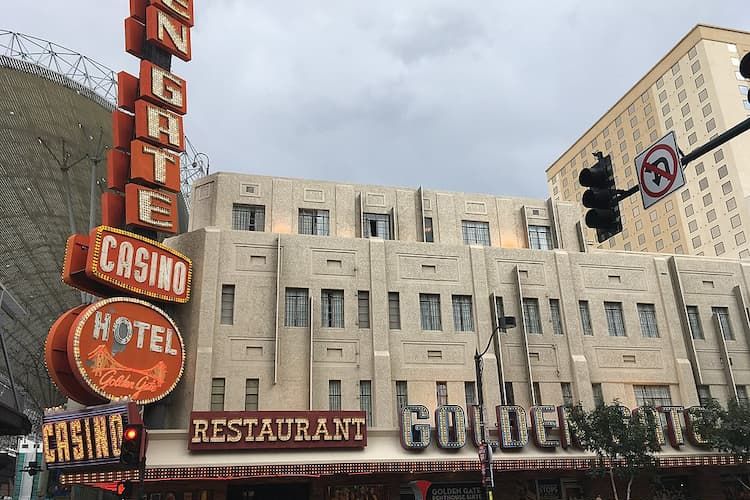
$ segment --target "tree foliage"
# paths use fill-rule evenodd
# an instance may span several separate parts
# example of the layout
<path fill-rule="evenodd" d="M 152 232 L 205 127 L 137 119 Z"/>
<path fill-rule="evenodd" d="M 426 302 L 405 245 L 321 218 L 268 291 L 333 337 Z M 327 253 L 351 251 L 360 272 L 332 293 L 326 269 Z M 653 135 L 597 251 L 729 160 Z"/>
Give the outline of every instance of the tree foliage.
<path fill-rule="evenodd" d="M 701 408 L 690 409 L 693 415 L 693 427 L 697 434 L 706 441 L 707 445 L 719 451 L 731 454 L 739 463 L 744 465 L 743 472 L 747 472 L 747 467 L 750 462 L 750 405 L 740 403 L 735 398 L 729 401 L 726 409 L 721 406 L 715 399 L 711 399 Z M 739 477 L 735 477 L 746 489 L 750 490 L 750 486 Z"/>
<path fill-rule="evenodd" d="M 630 499 L 630 490 L 634 477 L 645 470 L 655 466 L 654 453 L 660 450 L 656 430 L 658 423 L 655 409 L 651 407 L 643 407 L 632 413 L 616 401 L 609 405 L 603 405 L 589 411 L 579 405 L 570 409 L 571 428 L 585 449 L 596 454 L 599 472 L 609 475 L 615 499 L 619 499 L 616 485 L 615 476 L 627 479 L 626 499 Z"/>

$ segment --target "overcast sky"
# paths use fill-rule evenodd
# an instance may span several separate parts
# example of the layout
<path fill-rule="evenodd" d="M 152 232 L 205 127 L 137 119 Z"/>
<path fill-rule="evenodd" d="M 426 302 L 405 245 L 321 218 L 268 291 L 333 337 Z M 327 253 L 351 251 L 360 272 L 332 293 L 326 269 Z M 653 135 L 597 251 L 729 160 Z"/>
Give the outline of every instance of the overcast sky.
<path fill-rule="evenodd" d="M 750 31 L 750 8 L 747 0 L 622 0 L 525 2 L 454 0 L 324 0 L 197 0 L 191 63 L 175 60 L 172 71 L 188 80 L 187 136 L 198 149 L 209 155 L 212 171 L 234 171 L 273 175 L 521 196 L 548 197 L 544 170 L 698 22 Z M 114 69 L 137 73 L 137 60 L 124 52 L 123 20 L 128 14 L 128 0 L 3 0 L 0 28 L 45 38 L 82 53 Z"/>

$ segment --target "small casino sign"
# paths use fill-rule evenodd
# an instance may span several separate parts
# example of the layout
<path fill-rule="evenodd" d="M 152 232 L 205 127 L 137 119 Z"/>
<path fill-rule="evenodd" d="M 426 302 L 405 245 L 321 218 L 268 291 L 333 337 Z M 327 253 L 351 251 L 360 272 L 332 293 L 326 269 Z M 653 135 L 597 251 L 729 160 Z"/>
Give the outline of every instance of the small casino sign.
<path fill-rule="evenodd" d="M 364 448 L 367 443 L 366 413 L 362 411 L 270 411 L 248 412 L 239 411 L 213 412 L 196 411 L 191 413 L 189 428 L 190 436 L 188 448 L 192 451 L 275 449 L 336 448 Z"/>
<path fill-rule="evenodd" d="M 120 454 L 124 427 L 131 423 L 140 423 L 140 417 L 135 403 L 121 403 L 111 405 L 92 407 L 87 409 L 45 414 L 42 427 L 43 457 L 48 469 L 67 469 L 77 467 L 86 468 L 93 467 L 118 468 L 120 463 Z"/>

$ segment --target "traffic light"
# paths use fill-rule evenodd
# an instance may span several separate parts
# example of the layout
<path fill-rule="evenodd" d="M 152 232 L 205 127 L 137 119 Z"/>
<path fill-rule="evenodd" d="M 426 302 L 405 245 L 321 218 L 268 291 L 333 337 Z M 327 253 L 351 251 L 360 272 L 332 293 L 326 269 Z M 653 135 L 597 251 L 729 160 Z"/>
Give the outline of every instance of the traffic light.
<path fill-rule="evenodd" d="M 116 493 L 120 499 L 126 499 L 132 497 L 133 493 L 133 483 L 129 481 L 125 481 L 117 484 L 116 489 Z"/>
<path fill-rule="evenodd" d="M 120 462 L 123 464 L 134 467 L 140 465 L 145 451 L 145 445 L 146 433 L 142 424 L 129 424 L 124 427 L 123 436 L 121 447 Z"/>
<path fill-rule="evenodd" d="M 583 193 L 582 204 L 590 210 L 586 213 L 585 220 L 587 226 L 596 230 L 598 242 L 602 242 L 621 232 L 622 225 L 619 207 L 619 201 L 613 172 L 611 159 L 610 155 L 604 156 L 599 151 L 593 154 L 597 159 L 597 163 L 591 167 L 582 169 L 579 175 L 579 182 L 582 186 L 590 188 Z"/>
<path fill-rule="evenodd" d="M 739 70 L 742 76 L 746 79 L 750 79 L 750 51 L 741 59 Z M 748 94 L 746 97 L 750 103 L 750 90 L 748 90 Z"/>

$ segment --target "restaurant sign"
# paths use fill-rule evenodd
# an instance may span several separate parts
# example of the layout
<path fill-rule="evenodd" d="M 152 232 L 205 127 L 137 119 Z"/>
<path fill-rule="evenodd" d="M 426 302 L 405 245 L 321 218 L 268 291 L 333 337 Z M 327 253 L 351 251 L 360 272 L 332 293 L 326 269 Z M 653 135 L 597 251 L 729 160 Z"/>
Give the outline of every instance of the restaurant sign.
<path fill-rule="evenodd" d="M 364 448 L 367 443 L 366 412 L 361 411 L 258 411 L 254 412 L 236 411 L 216 412 L 196 411 L 191 413 L 189 428 L 190 439 L 188 445 L 189 450 L 196 451 L 275 449 L 337 448 Z"/>
<path fill-rule="evenodd" d="M 134 423 L 141 423 L 137 407 L 134 403 L 121 403 L 110 405 L 93 407 L 85 409 L 45 414 L 43 419 L 42 434 L 43 457 L 48 469 L 66 469 L 76 467 L 119 467 L 123 430 L 126 425 Z"/>

